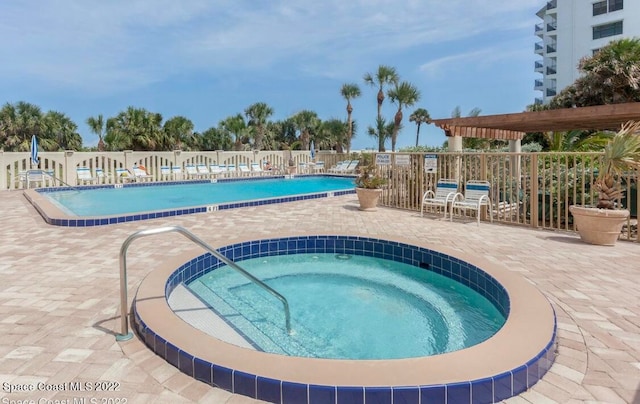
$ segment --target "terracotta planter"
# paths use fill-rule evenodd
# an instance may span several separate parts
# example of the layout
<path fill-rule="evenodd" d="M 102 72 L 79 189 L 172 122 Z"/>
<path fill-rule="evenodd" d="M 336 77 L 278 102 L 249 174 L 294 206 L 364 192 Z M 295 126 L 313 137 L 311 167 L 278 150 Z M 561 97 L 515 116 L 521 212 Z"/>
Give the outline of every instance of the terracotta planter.
<path fill-rule="evenodd" d="M 627 221 L 630 213 L 628 210 L 616 210 L 602 209 L 573 205 L 568 208 L 573 215 L 575 225 L 580 236 L 583 241 L 591 244 L 613 246 L 620 235 L 623 224 Z"/>
<path fill-rule="evenodd" d="M 380 197 L 382 193 L 382 189 L 374 189 L 360 188 L 356 188 L 356 192 L 360 205 L 360 210 L 367 211 L 373 211 L 377 210 L 377 204 Z"/>

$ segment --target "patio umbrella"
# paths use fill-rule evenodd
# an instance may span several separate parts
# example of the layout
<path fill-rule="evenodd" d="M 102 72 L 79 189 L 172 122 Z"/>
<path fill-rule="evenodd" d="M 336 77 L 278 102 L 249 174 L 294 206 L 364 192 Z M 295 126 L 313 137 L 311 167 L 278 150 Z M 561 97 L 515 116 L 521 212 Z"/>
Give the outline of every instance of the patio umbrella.
<path fill-rule="evenodd" d="M 38 166 L 39 164 L 38 151 L 38 144 L 37 137 L 33 134 L 31 141 L 31 157 L 32 165 Z"/>
<path fill-rule="evenodd" d="M 315 142 L 311 141 L 310 150 L 311 158 L 312 160 L 315 159 L 315 152 L 314 143 Z"/>

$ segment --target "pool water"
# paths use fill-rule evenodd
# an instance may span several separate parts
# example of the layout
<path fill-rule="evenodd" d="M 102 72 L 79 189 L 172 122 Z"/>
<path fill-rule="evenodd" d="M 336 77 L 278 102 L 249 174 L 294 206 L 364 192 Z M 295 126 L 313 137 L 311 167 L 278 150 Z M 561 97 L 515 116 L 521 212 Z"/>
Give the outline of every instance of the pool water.
<path fill-rule="evenodd" d="M 147 186 L 139 186 L 135 184 L 118 188 L 114 187 L 103 187 L 79 190 L 77 189 L 42 193 L 66 213 L 78 216 L 101 216 L 163 210 L 209 205 L 215 205 L 223 203 L 264 199 L 324 192 L 348 190 L 354 188 L 354 178 L 323 176 L 307 177 L 229 181 L 167 184 Z"/>
<path fill-rule="evenodd" d="M 281 302 L 230 268 L 222 267 L 208 273 L 190 283 L 187 287 L 258 349 L 268 352 L 296 356 L 347 359 L 394 359 L 426 356 L 463 349 L 486 340 L 501 328 L 506 319 L 489 301 L 473 290 L 448 278 L 424 269 L 394 261 L 355 255 L 315 254 L 292 254 L 244 260 L 239 262 L 241 266 L 289 299 L 293 335 L 286 333 L 284 311 Z"/>

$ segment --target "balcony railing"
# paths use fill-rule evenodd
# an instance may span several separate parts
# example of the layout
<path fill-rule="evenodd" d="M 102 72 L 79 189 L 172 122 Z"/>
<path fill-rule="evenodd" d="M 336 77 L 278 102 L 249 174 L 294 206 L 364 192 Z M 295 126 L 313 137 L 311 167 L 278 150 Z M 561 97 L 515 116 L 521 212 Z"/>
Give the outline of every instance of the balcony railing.
<path fill-rule="evenodd" d="M 548 97 L 552 97 L 556 95 L 556 90 L 554 89 L 547 89 L 546 92 L 546 96 Z"/>
<path fill-rule="evenodd" d="M 536 61 L 535 64 L 535 69 L 543 69 L 544 67 L 544 66 L 543 62 L 539 61 Z"/>
<path fill-rule="evenodd" d="M 544 30 L 544 24 L 542 23 L 540 23 L 535 25 L 535 34 L 541 34 Z"/>
<path fill-rule="evenodd" d="M 556 52 L 556 46 L 554 45 L 547 45 L 546 50 L 547 53 L 552 53 Z"/>
<path fill-rule="evenodd" d="M 557 30 L 557 23 L 555 22 L 551 23 L 548 23 L 547 26 L 547 32 L 551 32 Z"/>
<path fill-rule="evenodd" d="M 544 86 L 544 82 L 541 80 L 535 80 L 534 85 L 535 88 L 538 89 L 539 89 L 539 88 Z"/>
<path fill-rule="evenodd" d="M 548 2 L 547 3 L 546 7 L 548 11 L 549 10 L 557 8 L 557 0 L 552 0 Z"/>
<path fill-rule="evenodd" d="M 557 73 L 556 68 L 555 66 L 551 67 L 547 67 L 546 70 L 546 74 L 549 75 L 555 74 Z"/>

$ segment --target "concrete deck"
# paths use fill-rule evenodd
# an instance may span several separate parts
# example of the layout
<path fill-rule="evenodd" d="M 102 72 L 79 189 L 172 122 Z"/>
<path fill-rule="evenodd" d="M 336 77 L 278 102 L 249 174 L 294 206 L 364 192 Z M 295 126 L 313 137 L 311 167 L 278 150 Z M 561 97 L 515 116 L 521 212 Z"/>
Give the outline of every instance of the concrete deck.
<path fill-rule="evenodd" d="M 359 212 L 355 195 L 325 199 L 264 206 L 90 228 L 67 228 L 47 225 L 19 191 L 0 192 L 1 256 L 0 267 L 0 400 L 50 399 L 61 400 L 77 398 L 127 398 L 127 403 L 168 402 L 249 403 L 257 401 L 207 386 L 184 375 L 152 353 L 137 339 L 118 343 L 114 335 L 119 332 L 119 251 L 123 241 L 135 231 L 169 225 L 183 226 L 213 246 L 225 245 L 227 240 L 247 236 L 264 239 L 272 234 L 310 232 L 324 234 L 353 232 L 383 238 L 387 235 L 429 242 L 469 254 L 477 254 L 525 277 L 543 292 L 555 307 L 559 324 L 559 354 L 549 373 L 530 390 L 507 401 L 511 403 L 640 403 L 640 247 L 638 243 L 620 242 L 614 247 L 598 247 L 582 243 L 576 235 L 484 223 L 479 228 L 474 221 L 444 221 L 439 217 L 383 208 L 375 212 Z M 189 241 L 174 233 L 136 240 L 128 250 L 129 294 L 133 295 L 142 278 L 168 257 L 194 247 Z M 116 382 L 117 391 L 95 391 L 99 381 Z M 92 391 L 68 391 L 77 382 L 91 382 Z M 6 392 L 10 388 L 35 388 L 32 392 Z"/>

